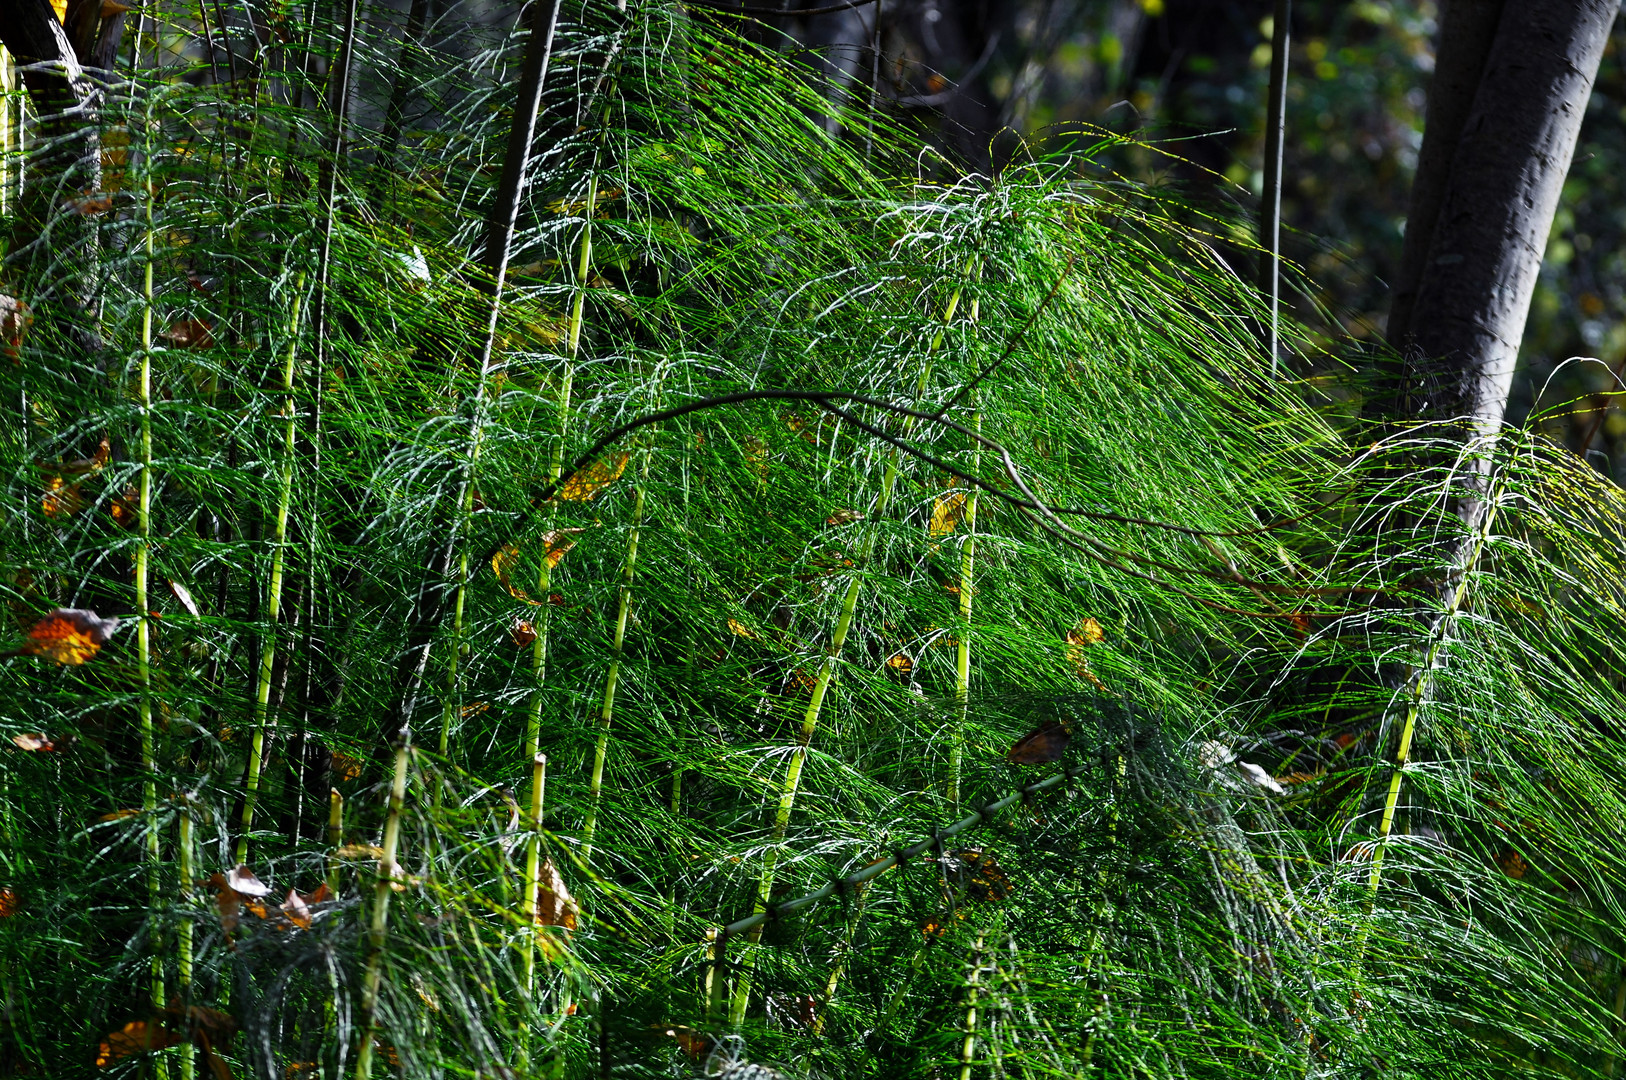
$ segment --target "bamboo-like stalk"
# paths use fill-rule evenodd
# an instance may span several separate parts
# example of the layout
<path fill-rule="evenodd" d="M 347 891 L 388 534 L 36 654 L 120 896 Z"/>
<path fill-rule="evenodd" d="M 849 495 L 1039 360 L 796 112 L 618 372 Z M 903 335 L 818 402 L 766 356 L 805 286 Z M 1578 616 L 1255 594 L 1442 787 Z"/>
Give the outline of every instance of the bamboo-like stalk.
<path fill-rule="evenodd" d="M 956 658 L 956 691 L 957 725 L 951 739 L 949 768 L 950 772 L 948 796 L 951 807 L 957 812 L 960 804 L 960 783 L 964 745 L 964 730 L 969 709 L 971 661 L 970 621 L 973 602 L 973 585 L 976 544 L 975 528 L 979 489 L 972 487 L 967 497 L 963 519 L 967 534 L 962 546 L 959 582 L 958 611 L 960 622 Z M 973 455 L 972 474 L 977 475 L 980 469 L 981 451 L 980 445 Z M 973 418 L 973 428 L 980 434 L 982 417 L 979 411 Z"/>
<path fill-rule="evenodd" d="M 974 1060 L 978 1029 L 979 978 L 981 971 L 984 937 L 980 932 L 973 947 L 970 970 L 967 981 L 967 1002 L 964 1023 L 964 1035 L 960 1055 L 959 1080 L 970 1080 Z"/>
<path fill-rule="evenodd" d="M 396 741 L 392 784 L 389 797 L 381 855 L 378 864 L 368 938 L 368 954 L 363 982 L 359 1025 L 360 1037 L 355 1074 L 356 1080 L 366 1080 L 370 1075 L 373 1056 L 373 1035 L 383 971 L 383 955 L 387 939 L 388 911 L 395 883 L 400 826 L 406 788 L 408 759 L 410 754 L 410 731 L 403 726 Z"/>
<path fill-rule="evenodd" d="M 191 917 L 192 886 L 195 878 L 194 855 L 194 824 L 192 810 L 195 801 L 193 793 L 183 793 L 179 797 L 178 830 L 178 869 L 180 880 L 179 892 L 185 912 L 178 926 L 177 937 L 178 990 L 183 1008 L 190 1006 L 194 979 L 194 929 Z M 195 1054 L 190 1047 L 181 1054 L 180 1071 L 181 1080 L 193 1080 L 195 1073 Z"/>
<path fill-rule="evenodd" d="M 755 910 L 765 912 L 775 882 L 779 850 L 786 834 L 799 787 L 800 777 L 828 690 L 850 629 L 861 588 L 860 574 L 869 561 L 877 541 L 879 524 L 887 511 L 899 474 L 896 452 L 889 456 L 881 488 L 869 515 L 871 524 L 861 543 L 852 578 L 845 593 L 835 629 L 824 655 L 781 788 L 770 841 L 765 851 Z M 931 342 L 915 391 L 916 400 L 923 395 L 932 369 L 933 358 L 942 347 L 948 326 L 956 313 L 963 294 L 963 285 L 956 285 L 944 307 L 939 326 Z M 740 977 L 730 1008 L 730 1023 L 737 1026 L 744 1018 L 751 988 L 752 954 L 749 950 L 742 956 Z M 753 946 L 761 940 L 761 925 L 748 932 L 748 939 Z M 906 433 L 913 428 L 912 418 L 905 426 Z"/>
<path fill-rule="evenodd" d="M 329 857 L 326 878 L 330 890 L 337 894 L 339 888 L 341 868 L 337 857 L 333 854 L 343 843 L 343 818 L 344 798 L 336 788 L 330 788 L 330 802 L 327 832 L 328 845 L 332 850 Z"/>
<path fill-rule="evenodd" d="M 545 787 L 547 758 L 539 753 L 533 757 L 530 798 L 527 816 L 528 837 L 521 912 L 525 927 L 521 942 L 523 993 L 527 1007 L 534 1003 L 536 936 L 540 931 L 536 919 L 541 877 L 541 826 Z M 522 1020 L 519 1026 L 517 1043 L 519 1064 L 523 1068 L 529 1060 L 529 1023 Z"/>
<path fill-rule="evenodd" d="M 590 859 L 601 797 L 603 775 L 625 642 L 645 499 L 649 451 L 645 450 L 643 468 L 644 477 L 636 489 L 632 516 L 633 522 L 629 535 L 619 592 L 618 611 L 613 635 L 611 664 L 607 674 L 603 694 L 589 790 L 589 807 L 582 837 L 582 857 L 584 862 Z"/>
<path fill-rule="evenodd" d="M 1480 523 L 1474 532 L 1473 542 L 1458 570 L 1448 603 L 1436 621 L 1422 663 L 1413 671 L 1411 691 L 1406 700 L 1406 711 L 1396 750 L 1391 778 L 1380 821 L 1369 880 L 1370 900 L 1374 900 L 1380 886 L 1382 865 L 1396 814 L 1404 775 L 1409 765 L 1411 744 L 1422 708 L 1432 685 L 1433 674 L 1439 667 L 1441 653 L 1447 644 L 1450 624 L 1466 597 L 1470 573 L 1490 537 L 1497 515 L 1500 480 L 1490 486 Z"/>
<path fill-rule="evenodd" d="M 296 280 L 280 389 L 283 396 L 284 434 L 283 460 L 279 476 L 278 501 L 273 525 L 272 564 L 267 587 L 266 634 L 261 651 L 254 709 L 254 727 L 246 777 L 244 803 L 235 857 L 238 864 L 247 863 L 249 838 L 256 809 L 267 733 L 270 726 L 269 706 L 276 654 L 276 632 L 281 610 L 281 597 L 285 568 L 287 525 L 291 500 L 297 421 L 293 400 L 293 386 L 301 302 L 304 278 L 302 274 Z"/>
<path fill-rule="evenodd" d="M 145 203 L 146 224 L 141 351 L 137 389 L 140 425 L 137 531 L 133 568 L 137 638 L 138 717 L 143 783 L 142 810 L 146 826 L 145 849 L 150 910 L 161 910 L 163 900 L 160 866 L 160 835 L 156 824 L 157 786 L 152 698 L 151 651 L 151 628 L 149 612 L 149 563 L 151 544 L 151 506 L 153 463 L 152 404 L 152 362 L 155 241 L 152 211 L 152 195 L 149 189 Z M 161 935 L 155 925 L 152 944 L 150 999 L 154 1007 L 162 1007 L 165 1001 Z M 157 1066 L 162 1074 L 168 1067 L 162 1059 Z"/>

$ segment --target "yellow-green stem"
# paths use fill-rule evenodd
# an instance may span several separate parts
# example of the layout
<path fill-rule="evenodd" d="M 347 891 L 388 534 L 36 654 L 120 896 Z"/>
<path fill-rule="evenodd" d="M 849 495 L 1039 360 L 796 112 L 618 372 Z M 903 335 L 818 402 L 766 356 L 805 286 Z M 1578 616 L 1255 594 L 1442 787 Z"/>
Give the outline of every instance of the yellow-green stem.
<path fill-rule="evenodd" d="M 800 775 L 841 653 L 851 625 L 861 587 L 859 574 L 873 553 L 879 524 L 886 512 L 899 475 L 896 453 L 888 458 L 881 489 L 871 513 L 871 525 L 862 541 L 854 575 L 845 593 L 837 626 L 821 664 L 781 789 L 770 843 L 765 852 L 754 912 L 765 911 L 775 881 L 779 848 L 785 837 L 799 787 Z M 932 369 L 932 358 L 942 347 L 948 326 L 958 308 L 964 286 L 956 286 L 944 307 L 940 325 L 933 338 L 914 393 L 917 400 L 923 395 Z M 742 958 L 739 982 L 730 1006 L 730 1024 L 737 1025 L 743 1020 L 751 989 L 752 953 L 747 951 Z M 748 932 L 749 943 L 759 943 L 764 923 Z M 905 435 L 914 428 L 912 417 L 904 425 Z"/>
<path fill-rule="evenodd" d="M 630 531 L 619 593 L 618 611 L 613 635 L 611 663 L 607 674 L 601 705 L 599 730 L 596 741 L 589 791 L 589 807 L 582 837 L 582 857 L 584 861 L 590 860 L 602 792 L 603 774 L 625 642 L 640 535 L 640 525 L 644 510 L 645 488 L 642 482 L 636 490 L 633 511 L 633 524 Z"/>
<path fill-rule="evenodd" d="M 178 988 L 183 1007 L 189 1007 L 194 978 L 193 933 L 191 914 L 192 887 L 195 879 L 192 806 L 194 802 L 192 793 L 183 793 L 179 801 L 178 830 L 178 869 L 180 880 L 179 890 L 185 912 L 178 926 Z M 195 1073 L 195 1054 L 187 1048 L 181 1055 L 180 1073 L 182 1080 L 193 1080 Z"/>
<path fill-rule="evenodd" d="M 368 957 L 362 986 L 360 1036 L 355 1074 L 356 1080 L 367 1080 L 370 1074 L 373 1056 L 373 1036 L 383 971 L 383 958 L 387 935 L 389 905 L 396 882 L 398 845 L 407 776 L 410 734 L 403 730 L 395 748 L 393 777 L 388 806 L 381 854 L 374 886 L 374 896 L 368 938 Z"/>
<path fill-rule="evenodd" d="M 975 1053 L 978 1025 L 979 978 L 982 961 L 984 938 L 980 933 L 973 948 L 972 963 L 967 984 L 967 1004 L 964 1025 L 964 1036 L 960 1056 L 959 1080 L 970 1080 Z"/>
<path fill-rule="evenodd" d="M 541 877 L 541 825 L 545 786 L 547 757 L 539 753 L 534 756 L 532 768 L 530 800 L 527 816 L 528 837 L 527 841 L 525 875 L 521 909 L 525 930 L 521 940 L 523 980 L 522 990 L 527 1004 L 531 1003 L 535 982 L 536 935 L 541 932 L 536 919 Z M 519 1059 L 522 1067 L 529 1058 L 529 1022 L 522 1019 L 518 1034 Z"/>
<path fill-rule="evenodd" d="M 287 526 L 291 497 L 296 435 L 296 412 L 293 401 L 293 382 L 304 277 L 302 273 L 296 280 L 289 326 L 289 336 L 280 386 L 285 419 L 283 459 L 279 477 L 279 492 L 272 543 L 272 564 L 267 591 L 267 630 L 261 652 L 254 710 L 254 726 L 247 771 L 241 829 L 236 848 L 236 860 L 240 865 L 247 862 L 249 838 L 256 809 L 264 747 L 270 721 L 268 715 L 276 649 L 277 624 L 280 617 L 281 594 L 284 575 Z"/>
<path fill-rule="evenodd" d="M 328 821 L 328 844 L 331 849 L 328 862 L 326 880 L 331 891 L 337 895 L 340 883 L 340 865 L 336 853 L 343 840 L 343 816 L 344 798 L 336 788 L 330 788 L 330 805 Z"/>
<path fill-rule="evenodd" d="M 143 816 L 146 823 L 146 847 L 147 879 L 151 909 L 160 911 L 163 899 L 160 872 L 160 838 L 156 822 L 157 788 L 151 680 L 151 626 L 148 610 L 148 598 L 153 458 L 151 373 L 154 281 L 154 237 L 150 196 L 146 204 L 145 262 L 143 292 L 142 348 L 139 371 L 140 447 L 137 516 L 137 540 L 134 559 L 134 584 L 137 625 L 137 676 L 140 689 L 138 712 L 143 782 Z M 155 1007 L 163 1007 L 165 997 L 160 933 L 155 928 L 152 944 L 150 999 Z M 167 1064 L 161 1059 L 158 1064 L 160 1073 L 167 1071 Z"/>
<path fill-rule="evenodd" d="M 964 742 L 964 733 L 969 706 L 971 659 L 971 633 L 970 620 L 972 611 L 974 567 L 976 544 L 975 528 L 979 489 L 972 488 L 967 496 L 963 521 L 967 535 L 962 545 L 958 603 L 960 623 L 956 659 L 956 684 L 957 726 L 951 737 L 950 758 L 949 802 L 954 812 L 958 813 L 960 802 L 960 787 Z M 972 474 L 977 475 L 980 469 L 981 445 L 973 456 Z M 980 433 L 981 417 L 979 412 L 973 416 L 973 428 Z"/>
<path fill-rule="evenodd" d="M 1411 744 L 1422 707 L 1430 688 L 1432 674 L 1447 643 L 1450 624 L 1466 597 L 1471 572 L 1489 538 L 1496 517 L 1499 486 L 1488 485 L 1489 492 L 1482 519 L 1475 531 L 1473 543 L 1459 571 L 1459 575 L 1445 609 L 1437 621 L 1421 667 L 1414 674 L 1395 757 L 1395 762 L 1379 826 L 1377 843 L 1373 853 L 1369 884 L 1371 894 L 1374 898 L 1380 886 L 1382 863 L 1397 811 L 1404 773 L 1409 765 Z"/>

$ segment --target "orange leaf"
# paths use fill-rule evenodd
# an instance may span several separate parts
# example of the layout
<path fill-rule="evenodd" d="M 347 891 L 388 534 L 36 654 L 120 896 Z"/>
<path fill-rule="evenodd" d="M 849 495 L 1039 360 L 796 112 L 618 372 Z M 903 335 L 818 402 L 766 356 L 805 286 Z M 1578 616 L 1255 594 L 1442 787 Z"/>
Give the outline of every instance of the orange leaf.
<path fill-rule="evenodd" d="M 1066 726 L 1057 720 L 1047 720 L 1038 728 L 1018 740 L 1007 752 L 1007 758 L 1010 762 L 1020 764 L 1039 764 L 1053 762 L 1062 758 L 1070 741 L 1070 733 Z"/>
<path fill-rule="evenodd" d="M 1516 879 L 1522 879 L 1528 872 L 1530 868 L 1528 863 L 1519 853 L 1512 851 L 1503 851 L 1495 857 L 1496 864 L 1507 876 Z"/>
<path fill-rule="evenodd" d="M 20 654 L 41 656 L 63 665 L 80 665 L 92 658 L 111 637 L 121 623 L 118 618 L 103 619 L 87 609 L 58 608 L 39 620 L 28 632 L 28 639 L 16 652 Z"/>
<path fill-rule="evenodd" d="M 278 909 L 297 929 L 309 929 L 312 923 L 312 918 L 308 902 L 295 890 L 290 888 L 284 901 Z"/>
<path fill-rule="evenodd" d="M 910 674 L 915 663 L 911 657 L 901 651 L 889 657 L 886 662 L 888 666 L 905 675 Z"/>
<path fill-rule="evenodd" d="M 966 849 L 953 853 L 955 883 L 965 885 L 969 899 L 980 901 L 999 901 L 1008 897 L 1013 889 L 1009 880 L 992 856 L 978 849 Z"/>
<path fill-rule="evenodd" d="M 579 907 L 571 896 L 553 860 L 549 858 L 544 860 L 541 870 L 541 880 L 535 916 L 538 923 L 550 926 L 559 926 L 567 930 L 576 930 Z"/>
<path fill-rule="evenodd" d="M 47 481 L 46 492 L 42 498 L 41 508 L 46 517 L 55 519 L 72 517 L 84 508 L 85 500 L 78 483 L 68 485 L 63 476 L 53 476 Z"/>
<path fill-rule="evenodd" d="M 141 810 L 132 808 L 130 809 L 123 809 L 102 815 L 98 818 L 98 822 L 102 823 L 106 823 L 141 815 Z"/>
<path fill-rule="evenodd" d="M 120 494 L 109 500 L 107 504 L 109 512 L 117 524 L 126 529 L 133 530 L 139 526 L 139 495 L 135 487 L 127 486 Z"/>
<path fill-rule="evenodd" d="M 135 1054 L 179 1045 L 184 1041 L 181 1036 L 157 1024 L 144 1021 L 131 1021 L 118 1031 L 109 1034 L 100 1043 L 95 1063 L 98 1068 L 105 1068 L 121 1058 Z"/>
<path fill-rule="evenodd" d="M 114 198 L 112 194 L 106 193 L 95 195 L 88 192 L 81 197 L 65 199 L 63 203 L 64 208 L 70 212 L 82 216 L 97 216 L 108 212 L 113 208 Z"/>
<path fill-rule="evenodd" d="M 514 645 L 521 648 L 531 645 L 536 642 L 538 635 L 536 629 L 532 623 L 523 619 L 516 619 L 510 629 L 510 635 Z"/>
<path fill-rule="evenodd" d="M 363 767 L 360 761 L 348 755 L 335 753 L 330 756 L 329 771 L 341 781 L 354 781 L 362 775 Z"/>
<path fill-rule="evenodd" d="M 26 733 L 12 736 L 12 743 L 23 750 L 30 751 L 50 752 L 58 749 L 58 743 L 46 735 L 37 733 Z"/>
<path fill-rule="evenodd" d="M 334 893 L 325 880 L 316 890 L 304 896 L 305 903 L 312 905 L 334 901 Z"/>
<path fill-rule="evenodd" d="M 511 543 L 503 546 L 492 558 L 492 568 L 499 581 L 513 597 L 529 604 L 536 604 L 523 589 L 513 583 L 511 579 L 512 570 L 522 555 L 517 545 Z"/>
<path fill-rule="evenodd" d="M 10 917 L 16 914 L 20 909 L 20 899 L 16 891 L 10 886 L 0 887 L 0 918 Z"/>
<path fill-rule="evenodd" d="M 490 703 L 486 701 L 475 702 L 463 707 L 460 711 L 460 718 L 467 719 L 482 714 L 490 709 Z"/>
<path fill-rule="evenodd" d="M 621 477 L 630 458 L 630 452 L 621 452 L 609 458 L 597 460 L 575 473 L 560 488 L 554 498 L 563 501 L 590 501 L 602 490 Z"/>

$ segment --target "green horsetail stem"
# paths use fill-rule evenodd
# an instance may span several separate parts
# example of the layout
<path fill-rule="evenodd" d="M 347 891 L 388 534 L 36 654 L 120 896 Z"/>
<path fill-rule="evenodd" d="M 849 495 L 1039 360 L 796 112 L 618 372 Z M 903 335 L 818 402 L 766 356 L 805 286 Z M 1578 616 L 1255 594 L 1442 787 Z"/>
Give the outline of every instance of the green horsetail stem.
<path fill-rule="evenodd" d="M 889 455 L 881 487 L 870 514 L 870 528 L 865 534 L 831 642 L 825 652 L 781 788 L 771 839 L 764 855 L 755 911 L 766 911 L 776 877 L 779 850 L 787 832 L 798 789 L 800 777 L 829 687 L 852 623 L 861 587 L 860 573 L 872 557 L 880 523 L 888 508 L 899 474 L 896 452 Z M 942 348 L 947 328 L 956 313 L 963 293 L 963 285 L 955 286 L 944 308 L 940 324 L 932 340 L 915 389 L 916 401 L 923 395 L 932 370 L 932 358 Z M 742 959 L 740 980 L 730 1007 L 730 1024 L 737 1026 L 743 1019 L 750 997 L 752 954 L 748 951 Z M 748 940 L 754 945 L 761 941 L 762 924 L 749 931 Z M 912 417 L 904 425 L 905 435 L 914 427 Z"/>
<path fill-rule="evenodd" d="M 645 499 L 646 483 L 641 481 L 636 489 L 632 516 L 633 522 L 629 535 L 618 600 L 618 610 L 613 634 L 611 663 L 606 677 L 590 782 L 588 815 L 583 829 L 581 854 L 584 862 L 590 860 L 602 792 L 603 775 L 625 642 Z M 647 477 L 648 453 L 646 449 L 642 472 Z"/>
<path fill-rule="evenodd" d="M 180 880 L 179 893 L 183 904 L 189 908 L 193 896 L 192 887 L 195 877 L 194 858 L 194 825 L 192 811 L 195 801 L 194 793 L 182 792 L 178 800 L 178 871 Z M 177 929 L 177 960 L 178 988 L 183 1007 L 189 1007 L 194 980 L 194 928 L 189 911 L 179 922 Z M 195 1073 L 195 1055 L 189 1047 L 183 1051 L 180 1061 L 180 1073 L 182 1080 L 193 1080 Z"/>
<path fill-rule="evenodd" d="M 289 325 L 289 336 L 280 385 L 285 420 L 283 453 L 272 544 L 272 563 L 267 589 L 267 629 L 260 656 L 254 711 L 254 726 L 246 777 L 244 804 L 235 856 L 237 864 L 246 864 L 250 834 L 256 810 L 267 731 L 270 726 L 269 707 L 276 650 L 277 625 L 280 615 L 288 520 L 290 507 L 297 428 L 293 396 L 293 386 L 304 275 L 296 279 Z"/>
<path fill-rule="evenodd" d="M 396 742 L 392 785 L 390 790 L 382 848 L 375 880 L 373 903 L 368 935 L 368 953 L 362 989 L 358 1052 L 355 1074 L 356 1080 L 366 1080 L 370 1074 L 373 1056 L 373 1037 L 383 972 L 383 956 L 387 940 L 388 912 L 399 869 L 397 856 L 410 750 L 410 732 L 403 727 Z"/>
<path fill-rule="evenodd" d="M 1411 693 L 1407 696 L 1405 717 L 1396 750 L 1390 783 L 1379 825 L 1378 838 L 1373 854 L 1369 883 L 1371 898 L 1375 899 L 1381 880 L 1381 869 L 1397 810 L 1404 775 L 1409 765 L 1412 740 L 1422 708 L 1432 684 L 1432 678 L 1447 642 L 1450 624 L 1466 598 L 1470 575 L 1489 539 L 1496 517 L 1500 486 L 1499 482 L 1490 486 L 1482 517 L 1474 533 L 1473 542 L 1460 567 L 1447 605 L 1434 626 L 1422 665 L 1413 675 Z"/>
<path fill-rule="evenodd" d="M 330 801 L 327 836 L 328 844 L 331 850 L 329 856 L 326 877 L 330 890 L 337 896 L 340 883 L 341 867 L 336 854 L 343 841 L 343 818 L 344 798 L 337 788 L 330 788 Z"/>
<path fill-rule="evenodd" d="M 541 877 L 541 857 L 540 842 L 547 760 L 545 755 L 538 753 L 533 757 L 530 799 L 527 814 L 528 839 L 521 911 L 524 928 L 521 938 L 522 976 L 522 993 L 527 1004 L 532 1003 L 535 985 L 536 936 L 542 932 L 536 919 Z M 518 1060 L 522 1066 L 528 1061 L 530 1025 L 523 1020 L 518 1029 Z"/>
<path fill-rule="evenodd" d="M 960 1054 L 959 1080 L 970 1080 L 974 1062 L 978 1030 L 979 978 L 981 972 L 984 937 L 980 932 L 973 946 L 970 968 L 966 983 L 966 1007 L 963 1030 L 964 1034 Z"/>
<path fill-rule="evenodd" d="M 152 195 L 145 200 L 146 215 L 141 352 L 138 381 L 138 397 L 140 417 L 140 448 L 137 515 L 137 540 L 133 568 L 137 630 L 137 671 L 139 687 L 138 716 L 143 782 L 142 811 L 146 826 L 145 847 L 149 901 L 152 911 L 161 910 L 163 899 L 160 872 L 160 837 L 156 822 L 157 788 L 152 697 L 150 616 L 148 595 L 151 540 L 151 503 L 153 466 L 152 397 L 151 389 L 154 298 L 154 231 L 152 217 Z M 155 926 L 152 942 L 150 1000 L 156 1008 L 165 1004 L 161 935 Z M 166 1063 L 160 1061 L 159 1070 L 167 1069 Z"/>

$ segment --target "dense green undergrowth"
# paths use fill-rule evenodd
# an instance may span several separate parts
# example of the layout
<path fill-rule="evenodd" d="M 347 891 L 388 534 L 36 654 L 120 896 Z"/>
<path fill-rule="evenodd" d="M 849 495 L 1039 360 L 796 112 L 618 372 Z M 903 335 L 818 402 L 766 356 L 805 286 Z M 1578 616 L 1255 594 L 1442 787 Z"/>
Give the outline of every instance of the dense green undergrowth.
<path fill-rule="evenodd" d="M 1317 381 L 1275 371 L 1256 340 L 1258 300 L 1220 254 L 1227 227 L 1072 158 L 957 179 L 883 118 L 814 84 L 796 58 L 672 4 L 562 11 L 504 288 L 482 263 L 527 35 L 444 19 L 417 45 L 379 8 L 353 29 L 351 121 L 335 158 L 326 61 L 342 54 L 345 14 L 267 7 L 257 51 L 208 57 L 193 12 L 168 11 L 108 86 L 102 114 L 107 210 L 52 197 L 19 204 L 1 290 L 27 306 L 1 370 L 5 496 L 0 576 L 19 654 L 2 661 L 4 1068 L 22 1076 L 108 1075 L 721 1076 L 1144 1076 L 1613 1075 L 1626 982 L 1622 972 L 1621 494 L 1558 450 L 1515 432 L 1463 448 L 1447 432 L 1368 430 Z M 100 651 L 52 652 L 30 628 L 57 607 L 125 620 Z M 978 809 L 1065 771 L 1057 781 L 978 817 Z M 668 411 L 583 457 L 619 424 Z M 1493 512 L 1458 513 L 1474 491 Z"/>

